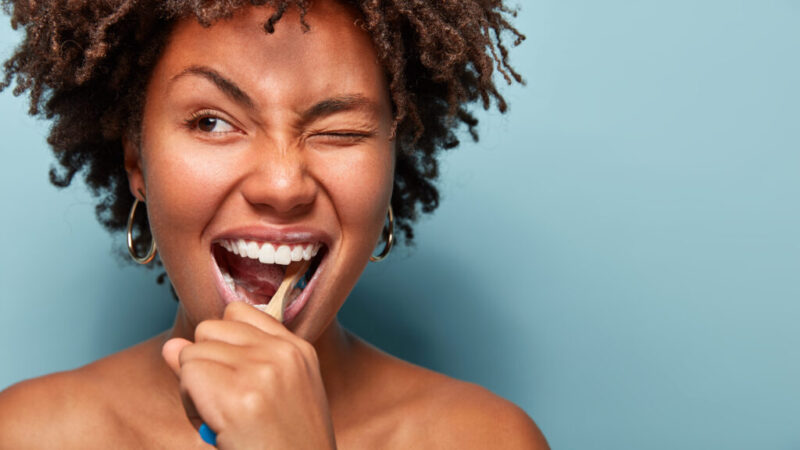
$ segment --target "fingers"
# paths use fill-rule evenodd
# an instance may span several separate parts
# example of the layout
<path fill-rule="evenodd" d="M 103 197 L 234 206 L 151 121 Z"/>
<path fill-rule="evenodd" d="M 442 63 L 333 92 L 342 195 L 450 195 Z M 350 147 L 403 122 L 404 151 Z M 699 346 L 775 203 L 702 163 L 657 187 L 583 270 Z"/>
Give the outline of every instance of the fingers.
<path fill-rule="evenodd" d="M 238 321 L 222 320 L 207 320 L 200 323 L 195 330 L 195 341 L 199 343 L 209 341 L 215 341 L 224 342 L 233 345 L 246 346 L 265 338 L 264 331 L 248 323 Z"/>
<path fill-rule="evenodd" d="M 199 428 L 203 422 L 203 418 L 214 424 L 219 424 L 221 418 L 214 414 L 215 408 L 208 408 L 204 411 L 199 411 L 196 406 L 195 399 L 202 405 L 214 404 L 210 399 L 215 386 L 230 380 L 234 371 L 233 365 L 244 348 L 222 342 L 213 341 L 196 344 L 182 338 L 169 339 L 162 347 L 162 356 L 167 364 L 179 378 L 180 384 L 181 400 L 188 419 L 195 428 Z"/>
<path fill-rule="evenodd" d="M 268 334 L 281 337 L 299 345 L 306 342 L 292 333 L 280 322 L 276 320 L 271 316 L 244 302 L 234 302 L 227 305 L 224 311 L 223 317 L 223 321 L 233 321 L 246 323 Z"/>
<path fill-rule="evenodd" d="M 179 362 L 181 367 L 184 367 L 188 362 L 196 360 L 204 360 L 213 362 L 227 366 L 232 369 L 236 367 L 239 362 L 258 356 L 258 352 L 253 352 L 250 347 L 245 347 L 217 341 L 206 341 L 184 347 L 179 354 Z"/>
<path fill-rule="evenodd" d="M 300 344 L 266 334 L 256 330 L 261 336 L 260 341 L 241 345 L 215 340 L 205 340 L 184 347 L 179 353 L 179 364 L 183 369 L 188 361 L 203 360 L 210 361 L 227 366 L 232 369 L 248 367 L 255 365 L 284 364 L 301 364 L 310 370 L 315 370 L 318 366 L 316 354 L 311 345 L 306 343 Z M 251 327 L 246 324 L 236 323 L 240 327 Z"/>
<path fill-rule="evenodd" d="M 244 302 L 235 302 L 226 306 L 222 320 L 207 320 L 200 323 L 195 330 L 195 344 L 183 338 L 174 338 L 167 341 L 162 348 L 162 354 L 169 367 L 179 376 L 181 367 L 186 360 L 194 358 L 216 360 L 224 364 L 234 366 L 233 362 L 245 355 L 234 347 L 273 346 L 281 346 L 280 342 L 291 343 L 310 361 L 316 361 L 316 353 L 310 343 L 293 334 L 279 322 L 267 314 Z M 228 344 L 228 346 L 218 345 L 198 346 L 198 344 L 212 342 Z"/>
<path fill-rule="evenodd" d="M 180 360 L 180 353 L 185 347 L 192 344 L 190 341 L 182 338 L 171 338 L 162 347 L 162 356 L 168 365 L 178 377 L 180 374 L 181 367 Z"/>
<path fill-rule="evenodd" d="M 183 366 L 180 383 L 181 389 L 181 397 L 187 416 L 194 427 L 198 428 L 204 421 L 214 430 L 221 430 L 224 424 L 220 406 L 225 402 L 224 396 L 220 397 L 218 387 L 231 385 L 235 378 L 233 368 L 215 361 L 203 359 L 193 359 L 185 362 Z"/>
<path fill-rule="evenodd" d="M 291 334 L 283 325 L 268 314 L 244 302 L 234 302 L 227 305 L 224 311 L 223 320 L 229 320 L 247 323 L 269 334 L 278 335 Z"/>
<path fill-rule="evenodd" d="M 182 338 L 169 339 L 162 347 L 163 359 L 179 378 L 181 399 L 189 421 L 197 428 L 204 422 L 222 438 L 256 430 L 263 430 L 263 423 L 279 423 L 275 419 L 298 404 L 316 404 L 320 410 L 327 410 L 323 387 L 320 378 L 317 355 L 311 344 L 295 335 L 274 318 L 246 303 L 238 302 L 227 305 L 222 320 L 205 320 L 194 329 L 194 343 Z M 302 417 L 305 411 L 294 411 Z M 287 403 L 287 396 L 295 399 Z M 303 419 L 296 422 L 307 422 Z"/>

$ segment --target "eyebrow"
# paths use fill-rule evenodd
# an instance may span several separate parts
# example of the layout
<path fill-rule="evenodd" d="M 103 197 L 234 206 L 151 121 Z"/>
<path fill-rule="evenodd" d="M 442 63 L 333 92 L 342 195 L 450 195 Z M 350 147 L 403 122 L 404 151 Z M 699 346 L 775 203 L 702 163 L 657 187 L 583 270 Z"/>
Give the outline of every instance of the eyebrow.
<path fill-rule="evenodd" d="M 376 115 L 379 111 L 379 106 L 374 102 L 362 95 L 357 94 L 353 95 L 347 95 L 329 98 L 321 101 L 317 103 L 301 113 L 301 123 L 306 124 L 323 117 L 332 115 L 339 112 L 359 110 L 365 110 Z"/>
<path fill-rule="evenodd" d="M 220 90 L 233 100 L 249 109 L 253 109 L 255 104 L 251 98 L 240 88 L 232 81 L 226 78 L 218 72 L 213 69 L 206 66 L 190 66 L 178 74 L 172 77 L 171 81 L 173 82 L 178 79 L 189 74 L 196 75 L 203 77 L 215 84 Z"/>
<path fill-rule="evenodd" d="M 329 116 L 339 112 L 362 110 L 378 115 L 380 108 L 377 103 L 360 94 L 353 94 L 327 98 L 315 104 L 300 114 L 300 123 L 307 124 L 323 117 Z M 202 77 L 212 82 L 224 93 L 233 100 L 249 109 L 255 109 L 255 102 L 234 82 L 210 67 L 193 65 L 189 67 L 172 77 L 171 82 L 190 74 Z"/>

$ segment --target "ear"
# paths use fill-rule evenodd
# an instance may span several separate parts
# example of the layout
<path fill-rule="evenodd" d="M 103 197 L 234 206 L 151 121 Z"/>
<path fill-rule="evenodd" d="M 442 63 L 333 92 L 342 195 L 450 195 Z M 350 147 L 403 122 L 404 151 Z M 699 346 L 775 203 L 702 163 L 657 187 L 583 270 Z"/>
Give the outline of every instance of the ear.
<path fill-rule="evenodd" d="M 146 194 L 141 157 L 141 153 L 138 146 L 131 140 L 129 136 L 125 136 L 122 140 L 124 155 L 124 164 L 128 179 L 130 192 L 135 197 L 139 198 L 140 201 L 144 201 Z"/>

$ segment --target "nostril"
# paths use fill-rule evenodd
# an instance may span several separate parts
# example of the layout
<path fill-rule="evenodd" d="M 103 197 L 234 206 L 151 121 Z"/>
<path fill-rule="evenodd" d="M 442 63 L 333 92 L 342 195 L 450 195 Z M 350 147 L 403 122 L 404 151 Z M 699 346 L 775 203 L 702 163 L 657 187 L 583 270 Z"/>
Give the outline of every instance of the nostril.
<path fill-rule="evenodd" d="M 246 171 L 240 181 L 239 188 L 243 196 L 250 204 L 273 210 L 278 213 L 296 212 L 313 203 L 318 191 L 318 186 L 315 178 L 309 170 L 308 155 L 300 147 L 289 142 L 285 142 L 274 136 L 269 138 L 263 138 L 254 143 L 242 157 L 246 158 L 241 161 Z"/>
<path fill-rule="evenodd" d="M 294 215 L 307 211 L 314 204 L 318 191 L 316 183 L 309 176 L 291 176 L 259 173 L 260 175 L 248 177 L 241 185 L 241 193 L 248 203 L 260 209 L 266 209 L 276 213 Z"/>

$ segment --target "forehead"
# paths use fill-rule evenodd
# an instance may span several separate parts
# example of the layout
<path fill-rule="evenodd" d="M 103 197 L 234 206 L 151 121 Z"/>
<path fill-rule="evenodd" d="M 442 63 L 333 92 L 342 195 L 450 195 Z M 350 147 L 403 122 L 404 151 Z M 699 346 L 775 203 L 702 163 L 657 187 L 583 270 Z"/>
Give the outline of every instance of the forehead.
<path fill-rule="evenodd" d="M 167 79 L 194 65 L 208 66 L 226 75 L 251 92 L 255 91 L 256 103 L 270 103 L 310 101 L 322 95 L 348 94 L 359 93 L 369 97 L 387 96 L 388 87 L 370 36 L 358 26 L 359 15 L 350 8 L 333 1 L 320 1 L 313 4 L 304 19 L 310 28 L 306 31 L 302 26 L 297 8 L 290 8 L 275 26 L 274 34 L 264 32 L 264 25 L 275 11 L 269 7 L 243 7 L 230 18 L 218 21 L 209 27 L 203 27 L 193 18 L 183 19 L 176 24 L 153 74 L 153 82 L 159 83 L 158 79 Z"/>

